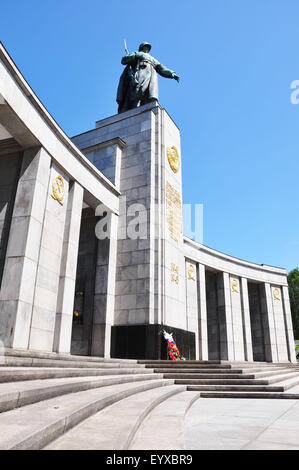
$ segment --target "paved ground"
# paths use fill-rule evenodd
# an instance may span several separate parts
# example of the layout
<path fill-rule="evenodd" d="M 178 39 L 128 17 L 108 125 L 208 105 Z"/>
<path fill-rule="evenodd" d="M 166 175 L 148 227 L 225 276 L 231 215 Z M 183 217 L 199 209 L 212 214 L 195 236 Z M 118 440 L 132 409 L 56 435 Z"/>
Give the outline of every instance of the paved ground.
<path fill-rule="evenodd" d="M 243 449 L 250 450 L 299 450 L 299 400 L 277 399 L 231 399 L 203 398 L 197 400 L 190 409 L 186 416 L 185 423 L 185 449 L 191 450 L 199 449 L 228 450 L 232 449 L 237 450 Z"/>

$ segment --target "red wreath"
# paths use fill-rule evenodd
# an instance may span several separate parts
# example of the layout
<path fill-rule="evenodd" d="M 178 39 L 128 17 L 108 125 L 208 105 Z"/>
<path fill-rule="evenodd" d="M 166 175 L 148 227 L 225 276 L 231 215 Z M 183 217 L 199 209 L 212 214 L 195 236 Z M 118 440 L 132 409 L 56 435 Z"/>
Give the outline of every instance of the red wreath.
<path fill-rule="evenodd" d="M 171 360 L 183 360 L 175 343 L 173 342 L 168 341 L 168 354 Z"/>

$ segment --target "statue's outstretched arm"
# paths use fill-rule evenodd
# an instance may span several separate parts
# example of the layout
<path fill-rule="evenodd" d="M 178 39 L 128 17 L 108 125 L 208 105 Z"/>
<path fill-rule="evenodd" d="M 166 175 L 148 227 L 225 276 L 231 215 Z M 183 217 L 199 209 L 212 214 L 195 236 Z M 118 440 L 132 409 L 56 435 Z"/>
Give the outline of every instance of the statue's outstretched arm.
<path fill-rule="evenodd" d="M 169 69 L 162 64 L 159 64 L 155 67 L 157 72 L 162 76 L 167 78 L 171 78 L 176 80 L 179 82 L 180 79 L 178 75 L 173 71 Z"/>

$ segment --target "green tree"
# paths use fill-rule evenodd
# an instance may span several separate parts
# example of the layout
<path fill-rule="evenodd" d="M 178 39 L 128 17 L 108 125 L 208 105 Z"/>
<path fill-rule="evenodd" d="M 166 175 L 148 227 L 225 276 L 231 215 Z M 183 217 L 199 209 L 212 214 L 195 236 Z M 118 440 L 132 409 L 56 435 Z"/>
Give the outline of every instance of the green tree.
<path fill-rule="evenodd" d="M 288 275 L 289 292 L 291 309 L 293 325 L 294 333 L 295 340 L 299 340 L 299 269 L 297 268 L 291 271 Z"/>

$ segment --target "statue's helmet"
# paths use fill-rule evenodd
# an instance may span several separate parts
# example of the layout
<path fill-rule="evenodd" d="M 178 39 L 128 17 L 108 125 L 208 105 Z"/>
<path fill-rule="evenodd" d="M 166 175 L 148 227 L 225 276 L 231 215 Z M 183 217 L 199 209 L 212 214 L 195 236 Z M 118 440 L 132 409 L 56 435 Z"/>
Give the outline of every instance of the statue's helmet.
<path fill-rule="evenodd" d="M 146 45 L 149 49 L 150 52 L 151 48 L 151 44 L 147 43 L 149 42 L 144 42 L 142 43 L 141 43 L 139 47 L 139 52 L 140 50 L 141 52 Z"/>

